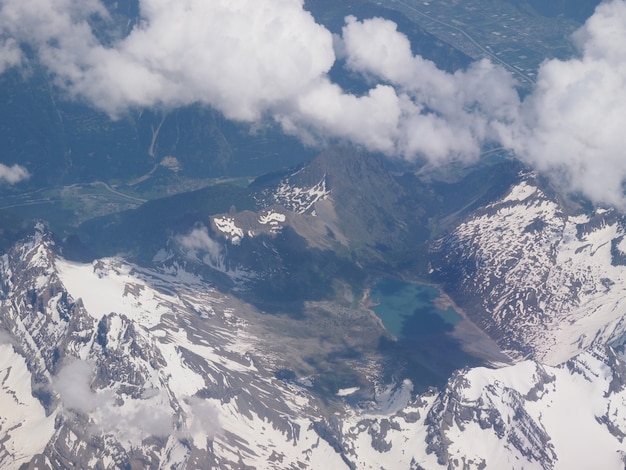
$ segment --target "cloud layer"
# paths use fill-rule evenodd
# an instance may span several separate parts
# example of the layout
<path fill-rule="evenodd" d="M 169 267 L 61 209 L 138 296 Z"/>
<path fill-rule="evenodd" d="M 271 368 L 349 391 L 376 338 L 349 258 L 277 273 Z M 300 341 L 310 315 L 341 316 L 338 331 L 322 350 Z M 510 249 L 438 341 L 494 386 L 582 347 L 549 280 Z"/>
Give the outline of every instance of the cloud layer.
<path fill-rule="evenodd" d="M 537 168 L 554 175 L 593 200 L 626 208 L 622 185 L 626 176 L 626 159 L 621 151 L 625 146 L 626 86 L 626 0 L 604 2 L 574 37 L 580 55 L 567 61 L 549 60 L 539 69 L 536 88 L 521 102 L 510 73 L 484 59 L 453 74 L 438 69 L 434 63 L 413 54 L 408 39 L 397 31 L 395 23 L 379 18 L 363 20 L 347 17 L 341 36 L 335 38 L 304 9 L 302 0 L 140 0 L 141 20 L 128 35 L 102 43 L 90 25 L 94 17 L 110 23 L 109 13 L 98 0 L 0 0 L 0 71 L 26 62 L 21 47 L 27 44 L 54 76 L 58 85 L 72 97 L 86 101 L 116 118 L 131 108 L 155 107 L 172 108 L 197 102 L 214 107 L 231 119 L 252 122 L 270 118 L 280 123 L 284 130 L 312 143 L 331 138 L 350 140 L 369 149 L 409 159 L 424 158 L 434 162 L 477 158 L 486 144 L 503 145 Z M 339 58 L 350 72 L 361 75 L 371 89 L 362 95 L 350 94 L 329 79 L 328 72 Z"/>
<path fill-rule="evenodd" d="M 141 107 L 161 106 L 174 107 L 198 102 L 213 106 L 232 119 L 252 121 L 260 118 L 264 112 L 298 95 L 329 70 L 334 61 L 332 35 L 304 10 L 300 1 L 288 0 L 214 0 L 209 2 L 196 0 L 140 0 L 142 19 L 127 37 L 118 39 L 110 47 L 100 43 L 87 21 L 95 16 L 110 22 L 106 9 L 96 0 L 4 0 L 0 5 L 0 25 L 7 54 L 2 56 L 5 64 L 16 63 L 14 42 L 26 43 L 37 49 L 41 60 L 55 75 L 58 83 L 73 95 L 87 100 L 97 107 L 114 116 L 134 106 Z"/>
<path fill-rule="evenodd" d="M 580 56 L 566 61 L 550 60 L 543 63 L 538 73 L 536 89 L 525 101 L 520 111 L 520 121 L 508 130 L 512 134 L 502 139 L 519 157 L 539 169 L 554 175 L 572 190 L 580 191 L 594 201 L 615 205 L 625 210 L 624 185 L 626 173 L 626 2 L 621 0 L 600 4 L 595 13 L 574 36 Z"/>

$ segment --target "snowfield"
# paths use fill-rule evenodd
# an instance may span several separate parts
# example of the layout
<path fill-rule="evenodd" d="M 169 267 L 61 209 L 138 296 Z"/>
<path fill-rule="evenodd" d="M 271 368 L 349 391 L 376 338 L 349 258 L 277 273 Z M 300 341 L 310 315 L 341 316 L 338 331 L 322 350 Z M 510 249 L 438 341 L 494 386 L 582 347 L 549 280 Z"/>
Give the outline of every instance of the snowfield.
<path fill-rule="evenodd" d="M 315 391 L 315 376 L 281 380 L 273 372 L 289 366 L 289 360 L 275 353 L 280 340 L 263 329 L 262 315 L 249 305 L 219 291 L 178 267 L 144 269 L 114 257 L 85 264 L 70 262 L 59 257 L 49 235 L 40 228 L 37 232 L 0 259 L 0 272 L 5 288 L 1 301 L 3 334 L 0 344 L 0 465 L 4 468 L 36 467 L 63 468 L 68 466 L 114 468 L 137 465 L 159 468 L 406 468 L 507 468 L 518 469 L 623 468 L 626 458 L 626 364 L 623 352 L 606 346 L 577 344 L 578 354 L 565 343 L 568 360 L 555 366 L 529 360 L 496 369 L 478 368 L 457 371 L 443 389 L 416 395 L 410 380 L 377 385 L 371 399 L 353 400 L 363 390 L 358 386 L 340 388 L 330 397 Z M 552 254 L 588 268 L 583 274 L 593 281 L 601 264 L 608 262 L 606 241 L 621 237 L 621 228 L 610 221 L 589 226 L 583 218 L 562 221 L 546 201 L 533 201 L 541 192 L 525 189 L 519 193 L 542 214 L 551 214 L 558 238 L 545 237 L 547 247 L 555 240 L 564 245 Z M 498 206 L 495 212 L 518 228 L 527 222 L 515 212 Z M 583 314 L 564 326 L 564 331 L 578 331 L 586 318 Z M 617 283 L 622 267 L 614 265 L 602 271 Z M 590 306 L 600 295 L 590 291 L 581 298 Z M 607 319 L 601 315 L 593 328 Z M 597 266 L 584 260 L 599 260 Z"/>
<path fill-rule="evenodd" d="M 626 232 L 623 220 L 611 211 L 599 210 L 592 214 L 566 214 L 557 201 L 537 187 L 531 176 L 513 188 L 504 198 L 478 211 L 440 242 L 439 249 L 443 257 L 442 264 L 432 272 L 452 272 L 461 289 L 481 304 L 481 311 L 476 311 L 472 318 L 493 337 L 514 357 L 531 357 L 552 365 L 560 364 L 594 344 L 619 344 L 626 332 L 626 262 L 617 256 Z"/>

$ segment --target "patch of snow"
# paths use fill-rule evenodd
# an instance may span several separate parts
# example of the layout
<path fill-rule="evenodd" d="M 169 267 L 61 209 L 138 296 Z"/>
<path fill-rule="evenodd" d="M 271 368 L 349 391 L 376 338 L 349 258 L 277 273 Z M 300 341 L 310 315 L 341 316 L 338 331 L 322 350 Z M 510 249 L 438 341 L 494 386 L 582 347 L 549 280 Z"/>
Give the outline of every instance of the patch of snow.
<path fill-rule="evenodd" d="M 33 397 L 32 378 L 25 361 L 21 355 L 17 354 L 12 345 L 0 343 L 0 467 L 8 469 L 17 469 L 30 460 L 34 455 L 42 452 L 53 435 L 56 413 L 46 416 L 45 410 L 39 401 Z"/>
<path fill-rule="evenodd" d="M 413 383 L 408 379 L 404 379 L 401 384 L 391 384 L 377 388 L 375 400 L 376 402 L 376 412 L 383 414 L 392 414 L 405 407 L 412 397 L 413 387 Z"/>
<path fill-rule="evenodd" d="M 460 371 L 442 392 L 421 395 L 396 412 L 375 415 L 368 409 L 357 409 L 343 421 L 343 434 L 349 437 L 345 445 L 358 468 L 409 468 L 418 465 L 424 468 L 455 468 L 464 463 L 470 468 L 480 468 L 483 463 L 489 468 L 526 469 L 543 469 L 596 468 L 623 469 L 622 457 L 626 452 L 626 443 L 620 436 L 626 429 L 623 413 L 615 412 L 626 408 L 626 391 L 622 388 L 609 392 L 614 376 L 601 352 L 589 351 L 578 356 L 567 364 L 554 367 L 541 365 L 533 361 L 526 361 L 499 369 L 477 368 Z M 439 462 L 430 441 L 440 451 L 444 461 Z M 381 447 L 373 447 L 375 438 Z"/>
<path fill-rule="evenodd" d="M 490 316 L 489 330 L 501 337 L 501 345 L 509 341 L 531 347 L 536 358 L 551 364 L 559 364 L 594 343 L 611 344 L 626 334 L 626 266 L 614 263 L 612 249 L 614 239 L 620 241 L 618 248 L 626 250 L 626 245 L 623 241 L 625 230 L 619 220 L 606 215 L 589 226 L 581 225 L 591 221 L 587 216 L 567 217 L 558 204 L 537 188 L 531 197 L 514 204 L 506 198 L 490 205 L 478 214 L 455 229 L 444 249 L 449 253 L 458 253 L 459 258 L 446 258 L 458 266 L 468 266 L 472 274 L 460 275 L 464 290 L 482 300 L 484 309 Z M 529 193 L 529 186 L 519 185 L 526 189 L 517 191 L 517 198 Z"/>
<path fill-rule="evenodd" d="M 62 259 L 58 259 L 56 264 L 59 277 L 71 296 L 75 299 L 81 299 L 88 313 L 97 320 L 112 312 L 124 315 L 130 319 L 138 321 L 147 328 L 157 325 L 162 314 L 169 312 L 168 303 L 177 302 L 176 298 L 155 290 L 137 275 L 132 266 L 115 259 L 106 259 L 97 261 L 92 264 L 75 263 Z"/>
<path fill-rule="evenodd" d="M 274 194 L 274 198 L 276 203 L 296 213 L 304 214 L 314 207 L 315 203 L 328 197 L 330 193 L 326 186 L 326 174 L 321 180 L 310 188 L 303 188 L 291 185 L 288 179 L 282 182 Z"/>
<path fill-rule="evenodd" d="M 49 276 L 46 274 L 37 277 L 35 281 L 35 287 L 38 291 L 39 290 L 45 287 L 49 280 Z"/>
<path fill-rule="evenodd" d="M 337 396 L 342 397 L 348 396 L 353 394 L 359 391 L 361 387 L 352 387 L 348 388 L 340 389 L 336 394 Z"/>
<path fill-rule="evenodd" d="M 302 377 L 297 380 L 297 383 L 305 387 L 313 387 L 314 385 L 313 379 L 310 377 Z"/>
<path fill-rule="evenodd" d="M 259 223 L 263 225 L 268 224 L 275 224 L 282 223 L 286 221 L 286 216 L 280 213 L 271 211 L 267 211 L 267 214 L 264 215 L 260 214 L 258 219 Z"/>
<path fill-rule="evenodd" d="M 519 184 L 513 187 L 507 196 L 501 200 L 501 202 L 514 201 L 523 201 L 527 199 L 531 196 L 537 191 L 536 187 L 529 184 L 525 181 L 524 181 Z"/>
<path fill-rule="evenodd" d="M 178 171 L 181 169 L 181 165 L 179 161 L 176 157 L 172 156 L 166 156 L 161 160 L 160 165 L 173 171 Z"/>
<path fill-rule="evenodd" d="M 237 245 L 240 243 L 244 236 L 244 231 L 240 228 L 236 226 L 234 218 L 226 216 L 221 217 L 213 217 L 213 221 L 217 229 L 228 237 L 232 244 Z"/>

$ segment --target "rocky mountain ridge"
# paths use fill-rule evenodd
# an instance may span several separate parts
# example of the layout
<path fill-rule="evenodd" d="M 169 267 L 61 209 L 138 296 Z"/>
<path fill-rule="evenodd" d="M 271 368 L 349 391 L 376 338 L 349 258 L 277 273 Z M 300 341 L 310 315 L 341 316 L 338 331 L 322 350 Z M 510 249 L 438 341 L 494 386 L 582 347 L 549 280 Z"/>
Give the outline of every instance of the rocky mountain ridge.
<path fill-rule="evenodd" d="M 107 468 L 225 468 L 319 468 L 331 465 L 341 468 L 567 468 L 592 454 L 595 464 L 600 457 L 606 468 L 619 468 L 626 454 L 624 352 L 599 346 L 583 351 L 560 366 L 547 366 L 531 360 L 497 369 L 479 368 L 458 370 L 443 389 L 415 395 L 410 380 L 386 384 L 380 380 L 383 362 L 372 353 L 347 360 L 362 373 L 362 381 L 344 382 L 333 394 L 315 385 L 320 378 L 309 365 L 310 376 L 303 374 L 307 364 L 284 337 L 278 342 L 277 332 L 292 328 L 284 317 L 279 331 L 253 307 L 216 290 L 200 278 L 175 266 L 158 270 L 143 268 L 112 257 L 85 264 L 67 261 L 60 257 L 51 234 L 39 225 L 34 233 L 2 257 L 2 387 L 0 398 L 5 413 L 0 423 L 2 465 L 8 468 L 62 468 L 73 465 Z M 363 333 L 368 315 L 345 320 Z M 297 339 L 298 350 L 307 343 Z"/>
<path fill-rule="evenodd" d="M 566 361 L 582 350 L 594 344 L 622 344 L 626 325 L 624 278 L 625 225 L 623 217 L 613 210 L 600 208 L 591 210 L 570 209 L 532 173 L 528 173 L 503 197 L 476 211 L 432 246 L 437 254 L 432 273 L 467 309 L 472 319 L 513 356 L 533 358 L 549 364 L 558 364 Z"/>
<path fill-rule="evenodd" d="M 58 242 L 43 223 L 0 258 L 2 350 L 0 403 L 7 411 L 0 421 L 0 464 L 9 468 L 65 468 L 71 465 L 106 468 L 327 468 L 568 468 L 598 448 L 604 468 L 619 468 L 624 464 L 626 424 L 623 417 L 625 356 L 622 350 L 623 220 L 617 213 L 568 204 L 536 175 L 524 171 L 508 177 L 508 185 L 492 182 L 477 187 L 471 173 L 451 181 L 443 192 L 414 174 L 393 173 L 373 157 L 330 151 L 297 170 L 265 178 L 238 192 L 247 205 L 225 211 L 228 193 L 204 212 L 184 214 L 187 225 L 168 225 L 171 233 L 147 265 L 134 264 L 119 256 L 99 257 L 87 263 L 64 258 L 67 242 Z M 418 242 L 430 247 L 431 275 L 468 315 L 515 359 L 515 364 L 459 369 L 438 389 L 423 390 L 404 376 L 391 351 L 397 342 L 359 299 L 368 274 L 395 266 L 394 257 Z M 407 237 L 428 206 L 430 230 L 436 231 L 438 216 L 445 234 L 427 245 L 423 235 Z M 467 200 L 441 199 L 451 187 L 461 189 Z M 505 160 L 501 165 L 476 170 L 495 175 L 511 167 Z M 387 218 L 404 203 L 403 218 Z M 359 224 L 346 215 L 365 210 Z"/>

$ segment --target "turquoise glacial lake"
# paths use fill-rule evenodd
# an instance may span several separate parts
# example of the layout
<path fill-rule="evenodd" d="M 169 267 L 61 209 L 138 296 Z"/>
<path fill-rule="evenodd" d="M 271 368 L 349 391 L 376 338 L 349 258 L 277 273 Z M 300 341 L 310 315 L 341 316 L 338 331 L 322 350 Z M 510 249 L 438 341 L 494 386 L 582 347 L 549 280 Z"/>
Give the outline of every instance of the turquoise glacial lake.
<path fill-rule="evenodd" d="M 434 304 L 440 294 L 438 290 L 428 285 L 409 283 L 394 278 L 383 278 L 370 288 L 370 300 L 376 306 L 370 307 L 381 320 L 385 328 L 395 339 L 380 338 L 379 350 L 393 358 L 385 370 L 390 378 L 405 377 L 411 379 L 416 391 L 425 392 L 429 386 L 443 387 L 453 371 L 466 366 L 484 365 L 484 361 L 467 353 L 453 333 L 456 324 L 463 320 L 461 316 L 451 308 L 441 309 Z"/>
<path fill-rule="evenodd" d="M 393 335 L 399 338 L 413 334 L 436 333 L 437 330 L 447 331 L 462 319 L 460 315 L 451 308 L 444 310 L 437 308 L 434 302 L 440 295 L 439 291 L 431 286 L 420 284 L 408 283 L 394 278 L 383 278 L 372 287 L 370 293 L 370 298 L 375 305 L 371 308 L 381 320 L 386 330 Z"/>

